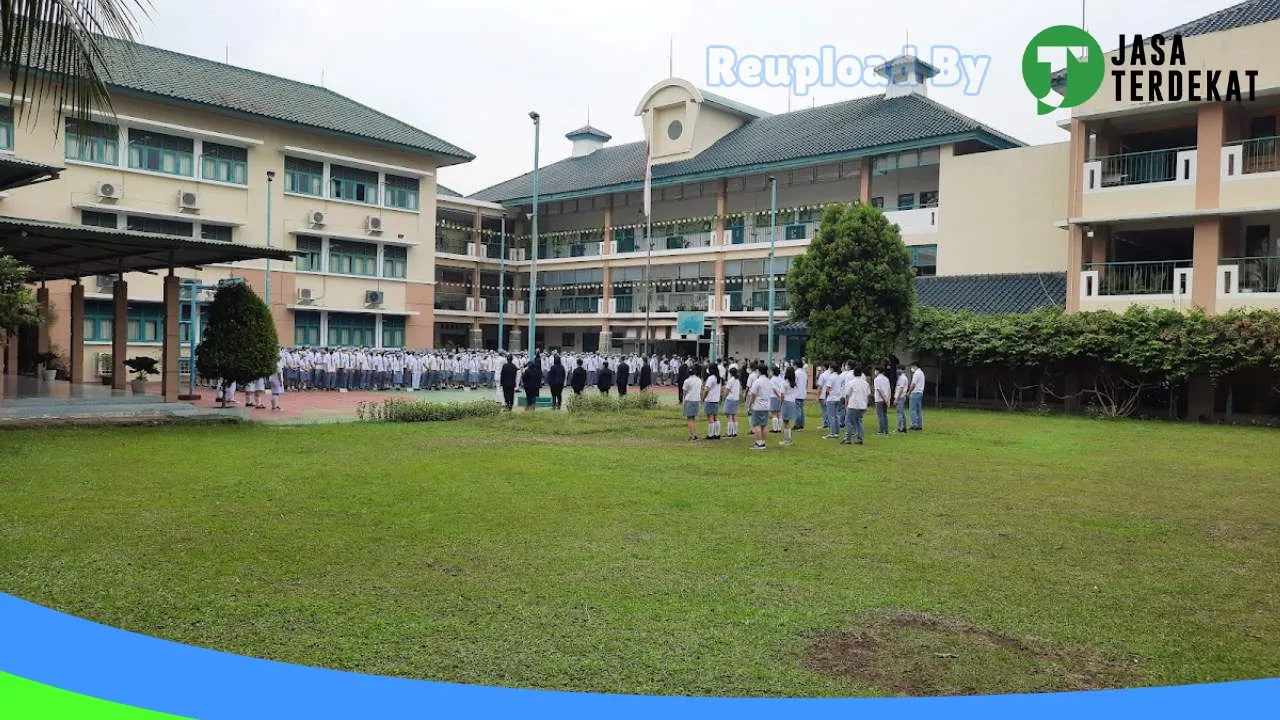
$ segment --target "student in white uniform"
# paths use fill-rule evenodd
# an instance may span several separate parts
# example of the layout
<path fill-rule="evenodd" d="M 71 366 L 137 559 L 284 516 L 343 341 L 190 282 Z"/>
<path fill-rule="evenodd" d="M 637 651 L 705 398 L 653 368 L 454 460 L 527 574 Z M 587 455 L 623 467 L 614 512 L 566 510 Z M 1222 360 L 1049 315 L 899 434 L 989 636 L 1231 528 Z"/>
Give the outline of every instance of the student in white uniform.
<path fill-rule="evenodd" d="M 848 385 L 846 391 L 847 412 L 848 416 L 846 434 L 845 438 L 841 444 L 851 444 L 856 436 L 856 444 L 860 445 L 864 444 L 864 432 L 863 419 L 868 406 L 868 400 L 871 394 L 871 388 L 861 370 L 857 370 Z"/>
<path fill-rule="evenodd" d="M 805 426 L 805 403 L 809 389 L 809 382 L 810 376 L 808 367 L 801 359 L 794 362 L 794 367 L 796 378 L 796 386 L 798 389 L 796 400 L 796 418 L 794 424 L 794 430 L 803 430 Z"/>
<path fill-rule="evenodd" d="M 845 402 L 845 392 L 846 388 L 844 376 L 838 372 L 834 365 L 828 380 L 827 404 L 829 409 L 829 420 L 830 424 L 829 433 L 824 439 L 839 439 L 839 434 L 843 425 L 847 410 Z M 844 366 L 847 372 L 851 364 L 846 362 Z"/>
<path fill-rule="evenodd" d="M 826 398 L 828 389 L 829 371 L 825 366 L 819 366 L 819 374 L 817 380 L 818 401 L 819 407 L 822 413 L 823 423 L 823 429 L 827 429 L 830 427 L 829 412 Z"/>
<path fill-rule="evenodd" d="M 798 381 L 796 368 L 788 365 L 783 376 L 782 420 L 784 427 L 784 439 L 780 442 L 784 446 L 790 446 L 792 442 L 792 429 L 798 417 L 797 399 L 801 390 Z"/>
<path fill-rule="evenodd" d="M 782 400 L 785 394 L 786 385 L 786 381 L 783 376 L 776 367 L 770 367 L 769 370 L 771 376 L 771 380 L 775 389 L 775 394 L 771 402 L 770 412 L 771 422 L 770 432 L 773 434 L 781 434 L 783 429 L 782 414 Z"/>
<path fill-rule="evenodd" d="M 755 440 L 751 450 L 766 450 L 765 437 L 767 430 L 772 397 L 776 397 L 776 393 L 773 383 L 769 377 L 767 368 L 760 366 L 759 371 L 751 385 L 748 392 L 747 401 L 751 410 L 750 421 Z"/>
<path fill-rule="evenodd" d="M 704 408 L 708 423 L 707 440 L 721 440 L 720 430 L 719 413 L 723 388 L 721 383 L 719 370 L 717 366 L 711 365 L 708 370 L 707 377 L 704 384 L 702 396 Z"/>
<path fill-rule="evenodd" d="M 908 389 L 909 381 L 904 370 L 900 368 L 898 371 L 897 379 L 894 386 L 894 397 L 897 415 L 897 432 L 903 434 L 907 434 L 907 407 Z"/>
<path fill-rule="evenodd" d="M 723 403 L 723 415 L 727 418 L 726 427 L 727 433 L 726 437 L 731 438 L 737 437 L 738 431 L 738 419 L 737 419 L 742 388 L 737 367 L 730 367 L 728 378 L 725 384 Z"/>
<path fill-rule="evenodd" d="M 698 414 L 699 400 L 702 396 L 703 381 L 695 374 L 691 374 L 685 381 L 682 387 L 683 391 L 683 408 L 689 434 L 689 440 L 694 442 L 698 439 L 696 432 L 696 422 Z"/>

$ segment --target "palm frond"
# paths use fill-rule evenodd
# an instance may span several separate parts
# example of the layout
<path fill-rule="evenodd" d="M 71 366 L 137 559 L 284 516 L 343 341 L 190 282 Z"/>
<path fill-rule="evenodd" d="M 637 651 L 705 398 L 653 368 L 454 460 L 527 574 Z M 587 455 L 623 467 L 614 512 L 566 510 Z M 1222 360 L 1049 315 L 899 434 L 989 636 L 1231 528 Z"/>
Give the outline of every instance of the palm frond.
<path fill-rule="evenodd" d="M 34 122 L 44 104 L 51 101 L 57 117 L 69 116 L 79 123 L 87 122 L 95 112 L 113 113 L 109 92 L 110 72 L 104 53 L 104 43 L 114 39 L 132 41 L 139 30 L 137 16 L 148 17 L 151 0 L 0 0 L 0 69 L 8 74 L 12 94 L 24 97 L 26 102 L 15 104 L 15 112 Z"/>

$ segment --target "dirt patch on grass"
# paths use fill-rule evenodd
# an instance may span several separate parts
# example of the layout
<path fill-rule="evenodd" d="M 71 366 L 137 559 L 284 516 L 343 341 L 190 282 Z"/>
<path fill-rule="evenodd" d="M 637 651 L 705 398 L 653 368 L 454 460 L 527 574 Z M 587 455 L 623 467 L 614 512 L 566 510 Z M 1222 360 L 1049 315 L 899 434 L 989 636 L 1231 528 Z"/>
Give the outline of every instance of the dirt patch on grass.
<path fill-rule="evenodd" d="M 852 679 L 856 684 L 899 695 L 938 696 L 1068 691 L 1131 687 L 1143 684 L 1143 667 L 1136 658 L 1108 657 L 1090 647 L 1055 644 L 1035 638 L 1019 638 L 975 625 L 963 619 L 915 611 L 877 611 L 861 615 L 854 629 L 814 636 L 802 660 L 807 669 L 825 675 Z"/>

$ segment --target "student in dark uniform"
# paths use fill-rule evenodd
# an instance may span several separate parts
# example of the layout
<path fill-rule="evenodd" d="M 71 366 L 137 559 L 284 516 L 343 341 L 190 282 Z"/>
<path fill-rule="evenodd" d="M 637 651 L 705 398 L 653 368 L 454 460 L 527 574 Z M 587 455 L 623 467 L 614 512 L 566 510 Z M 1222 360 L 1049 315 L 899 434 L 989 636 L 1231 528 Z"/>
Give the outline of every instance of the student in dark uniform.
<path fill-rule="evenodd" d="M 619 397 L 624 397 L 627 393 L 630 380 L 630 368 L 624 359 L 619 362 L 616 374 L 616 381 Z"/>
<path fill-rule="evenodd" d="M 576 362 L 576 367 L 572 372 L 570 378 L 570 385 L 575 395 L 581 395 L 587 384 L 588 374 L 584 367 L 583 359 L 579 358 Z"/>
<path fill-rule="evenodd" d="M 505 407 L 509 411 L 513 409 L 514 401 L 515 387 L 517 382 L 518 368 L 514 363 L 511 355 L 507 355 L 506 362 L 501 369 L 500 374 L 500 384 L 502 389 Z"/>
<path fill-rule="evenodd" d="M 548 373 L 547 381 L 550 389 L 552 409 L 560 409 L 562 404 L 562 393 L 566 378 L 566 372 L 559 355 L 556 355 L 553 360 L 553 364 Z"/>
<path fill-rule="evenodd" d="M 602 395 L 608 396 L 614 382 L 614 373 L 609 368 L 607 361 L 602 363 L 601 367 L 597 375 L 597 387 Z"/>
<path fill-rule="evenodd" d="M 532 411 L 536 405 L 543 379 L 542 369 L 540 360 L 536 360 L 529 363 L 522 376 L 522 383 L 526 396 L 526 411 Z"/>
<path fill-rule="evenodd" d="M 676 385 L 678 389 L 679 401 L 683 403 L 684 397 L 684 393 L 683 389 L 684 381 L 690 376 L 691 372 L 687 359 L 682 359 L 677 372 L 676 381 Z"/>
<path fill-rule="evenodd" d="M 650 366 L 650 360 L 647 356 L 641 358 L 641 367 L 639 371 L 638 385 L 641 392 L 644 392 L 652 383 L 652 370 Z"/>

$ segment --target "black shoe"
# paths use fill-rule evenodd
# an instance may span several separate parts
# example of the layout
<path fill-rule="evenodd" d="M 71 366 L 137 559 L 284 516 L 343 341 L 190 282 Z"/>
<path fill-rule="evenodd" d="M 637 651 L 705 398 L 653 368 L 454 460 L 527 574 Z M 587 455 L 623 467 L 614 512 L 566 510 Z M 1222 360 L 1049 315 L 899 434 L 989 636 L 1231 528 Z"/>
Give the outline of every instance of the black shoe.
<path fill-rule="evenodd" d="M 850 445 L 852 444 L 850 440 L 845 439 L 840 442 L 841 445 Z"/>

